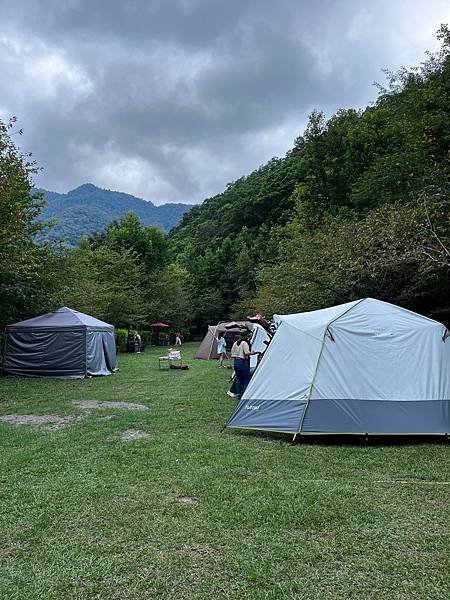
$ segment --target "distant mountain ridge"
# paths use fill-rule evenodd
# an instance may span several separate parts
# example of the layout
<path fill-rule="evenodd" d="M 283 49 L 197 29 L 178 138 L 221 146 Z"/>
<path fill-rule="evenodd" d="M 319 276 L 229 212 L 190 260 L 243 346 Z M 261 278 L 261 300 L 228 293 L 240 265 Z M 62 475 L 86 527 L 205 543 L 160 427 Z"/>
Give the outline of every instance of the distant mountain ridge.
<path fill-rule="evenodd" d="M 104 230 L 111 221 L 119 219 L 126 213 L 131 211 L 139 217 L 143 225 L 155 225 L 167 232 L 179 223 L 183 215 L 191 209 L 193 205 L 177 203 L 169 203 L 157 206 L 150 202 L 126 193 L 99 188 L 91 183 L 86 183 L 64 194 L 43 190 L 46 203 L 39 220 L 47 221 L 52 220 L 56 225 L 45 233 L 45 239 L 63 241 L 73 246 L 80 237 Z"/>

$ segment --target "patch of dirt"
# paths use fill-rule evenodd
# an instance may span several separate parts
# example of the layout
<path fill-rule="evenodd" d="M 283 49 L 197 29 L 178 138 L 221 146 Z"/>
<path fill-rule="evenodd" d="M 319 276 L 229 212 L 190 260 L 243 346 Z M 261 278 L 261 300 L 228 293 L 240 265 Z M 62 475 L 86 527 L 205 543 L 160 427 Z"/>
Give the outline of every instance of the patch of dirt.
<path fill-rule="evenodd" d="M 177 500 L 180 504 L 187 505 L 191 505 L 198 504 L 199 500 L 198 498 L 191 496 L 177 496 Z"/>
<path fill-rule="evenodd" d="M 76 417 L 70 416 L 65 416 L 65 417 L 54 415 L 35 415 L 9 414 L 9 415 L 0 415 L 0 421 L 11 423 L 15 425 L 27 425 L 37 427 L 41 427 L 50 430 L 55 430 L 62 429 L 70 423 L 76 420 Z"/>
<path fill-rule="evenodd" d="M 145 410 L 149 410 L 147 406 L 140 404 L 116 401 L 108 401 L 86 400 L 75 401 L 72 403 L 82 409 L 88 410 L 99 409 L 120 409 L 140 411 Z"/>
<path fill-rule="evenodd" d="M 217 554 L 216 550 L 210 546 L 206 544 L 194 544 L 192 545 L 184 545 L 179 549 L 175 550 L 175 553 L 180 555 L 187 556 L 194 559 L 204 559 Z"/>
<path fill-rule="evenodd" d="M 256 440 L 263 443 L 272 443 L 279 442 L 279 440 L 267 437 L 257 436 L 255 436 L 255 440 Z"/>
<path fill-rule="evenodd" d="M 150 433 L 142 430 L 134 429 L 128 429 L 121 434 L 120 438 L 122 442 L 126 442 L 147 438 L 151 436 L 151 434 Z"/>

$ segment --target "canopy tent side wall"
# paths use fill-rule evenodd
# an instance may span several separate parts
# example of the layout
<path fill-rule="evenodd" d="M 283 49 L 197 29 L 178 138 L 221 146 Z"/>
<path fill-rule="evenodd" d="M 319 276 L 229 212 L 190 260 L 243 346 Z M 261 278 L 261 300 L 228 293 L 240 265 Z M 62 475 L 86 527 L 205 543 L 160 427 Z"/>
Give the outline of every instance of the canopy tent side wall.
<path fill-rule="evenodd" d="M 251 348 L 252 352 L 257 352 L 264 353 L 267 351 L 268 345 L 265 343 L 270 341 L 270 336 L 264 328 L 258 324 L 253 324 L 253 330 L 251 340 Z M 255 369 L 258 363 L 258 359 L 256 355 L 252 355 L 250 358 L 250 366 L 251 370 Z"/>
<path fill-rule="evenodd" d="M 115 354 L 112 353 L 112 344 L 114 341 L 114 336 L 111 332 L 105 331 L 96 331 L 88 330 L 86 336 L 86 370 L 88 376 L 94 376 L 109 375 L 117 370 L 115 359 Z"/>
<path fill-rule="evenodd" d="M 24 377 L 49 377 L 75 379 L 86 377 L 86 329 L 80 328 L 75 330 L 54 331 L 29 329 L 8 331 L 6 337 L 5 351 L 3 368 L 5 375 Z"/>
<path fill-rule="evenodd" d="M 25 377 L 51 377 L 69 379 L 75 379 L 96 375 L 108 375 L 117 370 L 114 331 L 113 326 L 88 315 L 64 307 L 56 311 L 24 321 L 6 327 L 5 346 L 3 369 L 5 375 Z"/>

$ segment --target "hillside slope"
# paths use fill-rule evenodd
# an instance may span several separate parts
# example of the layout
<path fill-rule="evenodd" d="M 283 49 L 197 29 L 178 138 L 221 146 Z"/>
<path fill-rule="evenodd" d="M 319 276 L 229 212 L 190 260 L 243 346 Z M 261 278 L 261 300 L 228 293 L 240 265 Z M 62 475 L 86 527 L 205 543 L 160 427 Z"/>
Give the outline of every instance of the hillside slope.
<path fill-rule="evenodd" d="M 120 218 L 126 213 L 131 211 L 139 217 L 143 225 L 157 225 L 166 232 L 178 224 L 184 213 L 190 210 L 191 205 L 185 204 L 165 204 L 157 207 L 152 203 L 125 193 L 102 189 L 90 183 L 86 183 L 64 194 L 43 190 L 47 202 L 40 219 L 46 221 L 51 220 L 55 222 L 55 226 L 45 234 L 47 239 L 65 241 L 70 245 L 74 245 L 81 236 L 101 231 L 112 221 Z"/>
<path fill-rule="evenodd" d="M 303 136 L 299 136 L 285 157 L 272 160 L 249 175 L 229 184 L 224 192 L 193 208 L 171 232 L 169 239 L 192 280 L 194 321 L 200 325 L 229 317 L 236 318 L 256 311 L 268 314 L 305 311 L 368 296 L 380 298 L 429 315 L 443 315 L 450 320 L 449 292 L 450 288 L 449 191 L 450 163 L 450 30 L 443 26 L 438 35 L 443 47 L 417 68 L 400 70 L 389 77 L 387 89 L 380 89 L 377 99 L 364 110 L 341 109 L 327 121 L 321 111 L 313 111 Z"/>

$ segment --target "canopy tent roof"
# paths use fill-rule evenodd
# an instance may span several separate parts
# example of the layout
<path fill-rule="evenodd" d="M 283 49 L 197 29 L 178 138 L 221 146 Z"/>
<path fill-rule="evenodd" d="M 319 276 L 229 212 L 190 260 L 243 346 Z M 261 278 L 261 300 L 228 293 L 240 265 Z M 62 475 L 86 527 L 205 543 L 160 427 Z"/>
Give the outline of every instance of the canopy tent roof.
<path fill-rule="evenodd" d="M 170 325 L 160 322 L 156 322 L 151 324 L 148 326 L 155 328 L 168 328 L 169 326 Z"/>
<path fill-rule="evenodd" d="M 274 315 L 278 328 L 262 361 L 227 426 L 290 433 L 295 435 L 316 434 L 444 434 L 450 432 L 450 341 L 447 330 L 441 323 L 388 303 L 368 298 L 321 310 L 289 315 Z"/>
<path fill-rule="evenodd" d="M 88 328 L 114 331 L 114 326 L 93 317 L 67 307 L 63 307 L 52 312 L 33 318 L 22 321 L 6 327 L 6 331 L 25 330 L 36 328 L 55 329 L 64 328 L 69 329 Z"/>

